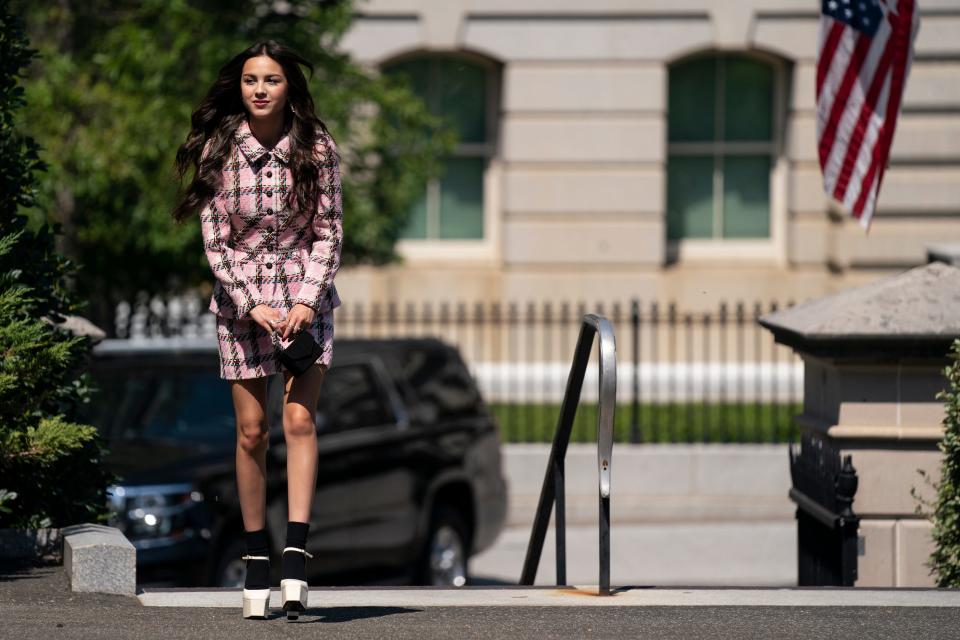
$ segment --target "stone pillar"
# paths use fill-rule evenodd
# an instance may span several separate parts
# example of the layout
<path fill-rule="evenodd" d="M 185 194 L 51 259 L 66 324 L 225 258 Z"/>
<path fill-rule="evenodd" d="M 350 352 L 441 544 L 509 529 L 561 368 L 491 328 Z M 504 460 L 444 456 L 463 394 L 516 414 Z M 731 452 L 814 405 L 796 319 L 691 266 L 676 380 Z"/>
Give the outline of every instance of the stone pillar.
<path fill-rule="evenodd" d="M 926 501 L 935 499 L 936 492 L 917 471 L 923 468 L 933 481 L 939 482 L 942 455 L 937 446 L 943 435 L 944 405 L 934 396 L 947 385 L 943 372 L 952 340 L 960 334 L 960 269 L 936 261 L 910 271 L 764 316 L 759 323 L 773 332 L 776 341 L 794 348 L 804 361 L 804 398 L 802 414 L 795 418 L 805 436 L 828 455 L 851 456 L 859 481 L 852 508 L 860 520 L 857 586 L 935 586 L 927 563 L 933 548 L 931 523 L 915 511 L 919 503 L 910 493 L 913 486 Z"/>

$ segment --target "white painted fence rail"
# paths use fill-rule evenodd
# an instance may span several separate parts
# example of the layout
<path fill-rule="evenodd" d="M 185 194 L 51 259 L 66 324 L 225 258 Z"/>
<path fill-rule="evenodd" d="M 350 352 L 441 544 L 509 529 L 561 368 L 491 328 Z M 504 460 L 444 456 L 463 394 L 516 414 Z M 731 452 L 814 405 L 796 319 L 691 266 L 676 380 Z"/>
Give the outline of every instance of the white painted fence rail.
<path fill-rule="evenodd" d="M 619 405 L 632 402 L 634 373 L 638 370 L 640 403 L 697 402 L 766 402 L 777 403 L 798 402 L 802 399 L 803 383 L 803 362 L 716 363 L 641 363 L 636 370 L 632 363 L 622 362 L 617 365 L 617 397 Z M 571 364 L 567 362 L 515 363 L 479 362 L 468 365 L 486 400 L 490 402 L 561 402 L 564 393 Z M 586 370 L 581 397 L 581 401 L 596 402 L 598 390 L 598 371 L 593 364 Z"/>

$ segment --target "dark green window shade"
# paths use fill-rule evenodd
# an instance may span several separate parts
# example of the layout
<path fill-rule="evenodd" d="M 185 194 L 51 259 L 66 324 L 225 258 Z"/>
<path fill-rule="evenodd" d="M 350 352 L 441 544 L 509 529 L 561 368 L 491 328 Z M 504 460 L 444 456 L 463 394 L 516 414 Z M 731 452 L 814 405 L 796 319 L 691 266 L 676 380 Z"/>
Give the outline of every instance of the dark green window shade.
<path fill-rule="evenodd" d="M 412 204 L 405 229 L 401 232 L 401 237 L 408 238 L 416 238 L 423 239 L 427 238 L 427 193 L 425 188 L 420 197 Z"/>
<path fill-rule="evenodd" d="M 724 67 L 724 126 L 723 139 L 741 141 L 769 141 L 772 137 L 773 94 L 774 88 L 773 70 L 770 66 L 751 59 L 727 57 Z"/>
<path fill-rule="evenodd" d="M 770 155 L 745 156 L 726 155 L 723 159 L 723 237 L 758 238 L 765 238 L 770 236 L 769 192 Z"/>
<path fill-rule="evenodd" d="M 428 229 L 427 190 L 413 205 L 407 225 L 401 235 L 405 238 L 419 238 L 438 237 L 444 239 L 481 239 L 483 235 L 483 176 L 485 159 L 480 157 L 449 157 L 444 161 L 445 173 L 439 181 L 440 199 L 438 229 L 434 230 Z"/>
<path fill-rule="evenodd" d="M 438 111 L 455 123 L 461 142 L 484 142 L 486 138 L 485 108 L 486 104 L 486 69 L 458 59 L 439 59 L 435 61 L 435 85 L 437 89 Z"/>
<path fill-rule="evenodd" d="M 770 236 L 770 193 L 769 184 L 773 150 L 775 72 L 773 66 L 750 57 L 736 54 L 720 54 L 681 62 L 670 69 L 668 86 L 667 235 L 670 240 L 689 238 L 766 238 Z"/>
<path fill-rule="evenodd" d="M 485 160 L 478 157 L 449 157 L 445 164 L 445 174 L 441 181 L 440 237 L 451 239 L 474 239 L 483 237 L 483 221 L 482 182 Z"/>
<path fill-rule="evenodd" d="M 426 57 L 396 63 L 383 70 L 390 74 L 406 74 L 414 90 L 426 103 L 431 113 L 446 118 L 457 131 L 461 142 L 485 142 L 486 133 L 487 70 L 479 65 L 463 60 L 454 58 Z"/>
<path fill-rule="evenodd" d="M 713 236 L 713 176 L 714 162 L 712 156 L 696 156 L 672 155 L 668 158 L 668 239 L 691 238 L 709 238 Z"/>
<path fill-rule="evenodd" d="M 430 90 L 431 84 L 430 80 L 431 68 L 430 60 L 425 59 L 414 59 L 392 64 L 388 67 L 384 68 L 385 73 L 398 75 L 402 74 L 406 75 L 415 93 L 427 102 L 432 111 L 433 105 L 430 99 Z"/>
<path fill-rule="evenodd" d="M 407 224 L 400 237 L 414 239 L 483 239 L 483 175 L 487 159 L 483 152 L 462 150 L 445 160 L 444 175 L 432 185 L 424 185 L 423 195 L 412 205 Z M 458 132 L 460 143 L 483 143 L 487 141 L 487 92 L 489 71 L 484 66 L 461 58 L 446 56 L 425 56 L 390 65 L 383 70 L 387 73 L 401 73 L 407 75 L 415 91 L 428 105 L 430 112 L 447 120 Z"/>
<path fill-rule="evenodd" d="M 669 141 L 712 141 L 715 137 L 714 124 L 715 120 L 714 109 L 716 89 L 714 80 L 717 66 L 716 58 L 704 58 L 680 65 L 670 72 L 669 85 Z"/>

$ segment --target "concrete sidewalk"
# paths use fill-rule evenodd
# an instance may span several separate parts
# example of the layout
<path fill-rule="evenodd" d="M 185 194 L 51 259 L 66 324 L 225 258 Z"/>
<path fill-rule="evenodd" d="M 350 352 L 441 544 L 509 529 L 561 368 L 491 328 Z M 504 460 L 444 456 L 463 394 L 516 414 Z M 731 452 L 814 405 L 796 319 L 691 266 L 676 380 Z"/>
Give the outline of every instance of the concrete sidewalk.
<path fill-rule="evenodd" d="M 171 639 L 311 637 L 338 638 L 551 638 L 652 637 L 665 639 L 771 637 L 782 639 L 825 637 L 921 637 L 925 639 L 955 638 L 960 614 L 960 590 L 907 589 L 663 589 L 651 587 L 620 587 L 615 595 L 599 597 L 587 587 L 559 589 L 553 587 L 383 588 L 311 588 L 309 610 L 295 622 L 287 622 L 282 611 L 272 612 L 268 620 L 243 620 L 240 589 L 204 590 L 143 590 L 135 597 L 71 592 L 62 566 L 14 566 L 0 565 L 0 607 L 4 637 L 31 640 L 52 638 Z M 152 598 L 154 605 L 165 598 L 167 606 L 146 606 Z"/>
<path fill-rule="evenodd" d="M 620 584 L 724 586 L 793 586 L 797 584 L 797 544 L 795 507 L 787 495 L 791 484 L 786 444 L 749 444 L 727 445 L 695 444 L 615 445 L 612 462 L 611 533 L 611 580 Z M 509 496 L 507 524 L 492 547 L 470 559 L 469 572 L 480 583 L 517 584 L 523 564 L 550 451 L 549 443 L 515 443 L 502 445 L 504 475 L 507 479 Z M 598 477 L 596 444 L 571 442 L 566 453 L 567 582 L 575 585 L 598 582 Z M 556 585 L 553 525 L 548 530 L 535 585 Z"/>
<path fill-rule="evenodd" d="M 611 581 L 620 584 L 655 584 L 659 586 L 691 585 L 704 586 L 795 586 L 797 582 L 797 538 L 795 521 L 776 521 L 752 522 L 691 522 L 634 524 L 622 523 L 611 527 Z M 531 526 L 516 526 L 505 529 L 491 548 L 471 558 L 468 566 L 471 579 L 478 583 L 518 584 L 531 532 Z M 566 570 L 568 584 L 596 584 L 599 575 L 598 524 L 588 525 L 568 525 L 566 529 Z M 534 585 L 556 585 L 555 529 L 551 526 L 547 532 Z"/>
<path fill-rule="evenodd" d="M 612 586 L 610 594 L 601 596 L 595 584 L 545 587 L 514 586 L 440 587 L 312 587 L 308 595 L 308 608 L 354 606 L 362 602 L 364 606 L 445 607 L 614 607 L 664 606 L 675 607 L 939 607 L 960 608 L 960 592 L 952 590 L 817 588 L 662 588 L 650 586 Z M 203 589 L 171 588 L 141 589 L 137 597 L 144 606 L 236 608 L 240 590 L 228 588 Z M 272 589 L 270 607 L 281 607 L 280 589 Z"/>

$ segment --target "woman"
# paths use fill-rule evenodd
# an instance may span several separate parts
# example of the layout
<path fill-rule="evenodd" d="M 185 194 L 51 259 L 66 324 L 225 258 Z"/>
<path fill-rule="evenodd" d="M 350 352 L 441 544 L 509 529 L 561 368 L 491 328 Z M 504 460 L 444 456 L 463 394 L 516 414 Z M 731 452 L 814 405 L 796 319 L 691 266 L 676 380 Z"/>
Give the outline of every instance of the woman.
<path fill-rule="evenodd" d="M 172 216 L 179 222 L 199 210 L 205 255 L 216 278 L 209 308 L 216 315 L 221 378 L 229 380 L 237 421 L 236 474 L 247 549 L 247 567 L 243 596 L 243 616 L 265 618 L 269 597 L 269 549 L 265 521 L 265 474 L 268 426 L 266 420 L 267 377 L 284 370 L 283 428 L 287 446 L 288 522 L 282 561 L 281 593 L 288 619 L 295 618 L 307 605 L 306 544 L 317 470 L 315 414 L 321 383 L 332 359 L 333 309 L 341 304 L 333 281 L 339 267 L 342 238 L 342 197 L 336 144 L 316 113 L 301 66 L 314 67 L 291 49 L 269 40 L 241 52 L 225 65 L 192 118 L 192 130 L 177 153 L 176 164 L 181 181 L 190 165 L 196 172 Z M 322 347 L 322 354 L 307 372 L 296 378 L 280 366 L 274 349 L 288 346 L 295 332 L 307 330 Z"/>

